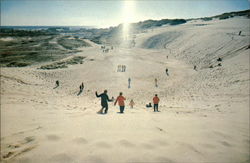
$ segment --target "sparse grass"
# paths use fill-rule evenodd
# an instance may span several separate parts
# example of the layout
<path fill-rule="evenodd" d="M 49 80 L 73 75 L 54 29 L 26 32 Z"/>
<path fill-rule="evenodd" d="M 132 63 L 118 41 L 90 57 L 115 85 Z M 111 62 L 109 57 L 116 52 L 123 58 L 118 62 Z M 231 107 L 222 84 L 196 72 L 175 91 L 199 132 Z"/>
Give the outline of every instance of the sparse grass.
<path fill-rule="evenodd" d="M 32 63 L 27 62 L 23 62 L 20 61 L 16 62 L 12 62 L 7 64 L 6 66 L 9 67 L 24 67 L 29 65 Z"/>
<path fill-rule="evenodd" d="M 60 38 L 65 38 L 57 35 L 45 35 L 43 36 L 39 34 L 35 37 L 26 36 L 20 37 L 21 36 L 15 37 L 9 37 L 15 34 L 10 32 L 10 36 L 6 37 L 12 39 L 0 40 L 0 67 L 22 67 L 34 64 L 39 63 L 58 60 L 62 59 L 72 54 L 76 53 L 81 51 L 75 48 L 83 46 L 89 46 L 86 42 L 77 38 L 69 39 L 68 38 L 62 39 Z M 64 44 L 68 47 L 66 49 L 57 44 L 57 40 L 64 40 Z M 4 34 L 7 35 L 7 33 Z"/>
<path fill-rule="evenodd" d="M 76 56 L 70 59 L 58 62 L 57 62 L 51 64 L 45 65 L 40 67 L 40 69 L 48 69 L 46 70 L 55 69 L 62 68 L 66 68 L 69 66 L 67 65 L 82 64 L 83 60 L 85 57 L 80 56 Z"/>
<path fill-rule="evenodd" d="M 84 41 L 75 37 L 74 39 L 71 39 L 67 37 L 63 37 L 59 39 L 58 42 L 58 43 L 66 49 L 72 50 L 76 48 L 83 47 L 89 47 L 90 45 Z"/>

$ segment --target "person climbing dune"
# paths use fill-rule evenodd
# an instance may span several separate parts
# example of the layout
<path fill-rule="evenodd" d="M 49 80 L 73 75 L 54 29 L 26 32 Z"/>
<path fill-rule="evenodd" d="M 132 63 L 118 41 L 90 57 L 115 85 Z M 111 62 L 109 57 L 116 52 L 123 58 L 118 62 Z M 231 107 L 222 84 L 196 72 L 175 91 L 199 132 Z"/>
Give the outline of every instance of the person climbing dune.
<path fill-rule="evenodd" d="M 132 109 L 135 104 L 132 98 L 129 104 L 131 109 Z"/>
<path fill-rule="evenodd" d="M 120 113 L 124 113 L 125 105 L 124 101 L 127 99 L 123 96 L 122 97 L 122 93 L 121 91 L 118 97 L 117 97 L 115 102 L 114 105 L 115 106 L 117 102 L 118 102 L 118 103 L 120 107 Z"/>
<path fill-rule="evenodd" d="M 106 115 L 108 111 L 108 102 L 112 102 L 114 100 L 113 96 L 112 99 L 109 99 L 108 95 L 107 94 L 107 90 L 103 90 L 105 91 L 101 94 L 99 96 L 96 90 L 96 93 L 95 91 L 96 97 L 101 97 L 101 105 L 102 107 L 100 111 L 97 112 L 103 114 L 103 109 L 105 109 L 104 112 Z"/>
<path fill-rule="evenodd" d="M 167 76 L 169 76 L 168 69 L 167 67 L 166 70 L 165 69 Z"/>

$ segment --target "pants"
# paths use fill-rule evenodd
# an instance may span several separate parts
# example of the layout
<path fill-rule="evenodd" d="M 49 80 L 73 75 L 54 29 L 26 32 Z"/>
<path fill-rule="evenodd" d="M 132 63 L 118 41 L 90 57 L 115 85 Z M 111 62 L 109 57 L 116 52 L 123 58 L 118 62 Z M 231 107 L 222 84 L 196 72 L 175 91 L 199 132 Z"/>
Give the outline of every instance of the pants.
<path fill-rule="evenodd" d="M 154 112 L 158 111 L 158 104 L 154 104 Z"/>
<path fill-rule="evenodd" d="M 106 114 L 108 111 L 108 105 L 102 105 L 102 110 L 101 108 L 102 112 L 105 107 L 105 109 L 104 113 Z"/>
<path fill-rule="evenodd" d="M 120 106 L 120 113 L 123 113 L 124 111 L 125 106 Z"/>

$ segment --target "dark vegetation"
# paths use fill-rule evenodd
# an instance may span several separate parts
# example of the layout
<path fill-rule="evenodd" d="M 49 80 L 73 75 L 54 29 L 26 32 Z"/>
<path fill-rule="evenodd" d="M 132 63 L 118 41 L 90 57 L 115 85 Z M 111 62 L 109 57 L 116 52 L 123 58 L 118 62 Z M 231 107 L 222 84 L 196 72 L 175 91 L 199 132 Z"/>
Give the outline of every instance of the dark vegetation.
<path fill-rule="evenodd" d="M 13 67 L 23 67 L 37 63 L 53 61 L 66 57 L 80 51 L 76 49 L 79 47 L 91 46 L 89 44 L 82 40 L 78 38 L 71 38 L 62 36 L 45 31 L 29 31 L 12 29 L 8 29 L 0 28 L 0 35 L 2 36 L 0 40 L 0 66 Z"/>
<path fill-rule="evenodd" d="M 220 19 L 221 20 L 235 17 L 236 16 L 244 16 L 248 18 L 250 18 L 250 10 L 245 10 L 243 11 L 233 12 L 225 13 L 218 15 L 210 17 L 207 17 L 201 18 L 201 20 L 208 21 L 212 20 L 214 18 Z M 190 20 L 192 20 L 191 18 Z"/>
<path fill-rule="evenodd" d="M 213 18 L 219 18 L 220 20 L 225 19 L 231 18 L 237 16 L 245 16 L 249 18 L 250 18 L 250 10 L 245 10 L 243 11 L 235 12 L 223 13 L 223 14 L 212 17 Z"/>
<path fill-rule="evenodd" d="M 86 57 L 78 56 L 76 56 L 72 58 L 67 60 L 61 61 L 46 65 L 40 67 L 40 69 L 46 69 L 50 70 L 51 69 L 66 68 L 69 66 L 67 65 L 81 64 L 83 63 L 83 59 Z"/>
<path fill-rule="evenodd" d="M 80 47 L 84 47 L 82 46 L 86 47 L 90 46 L 89 44 L 82 40 L 76 37 L 73 39 L 68 38 L 70 37 L 63 37 L 58 39 L 58 43 L 66 49 L 72 50 Z"/>
<path fill-rule="evenodd" d="M 55 33 L 47 31 L 48 30 L 39 30 L 35 31 L 27 30 L 18 30 L 11 28 L 0 28 L 0 37 L 25 37 L 23 36 L 28 37 L 45 36 L 57 35 Z"/>

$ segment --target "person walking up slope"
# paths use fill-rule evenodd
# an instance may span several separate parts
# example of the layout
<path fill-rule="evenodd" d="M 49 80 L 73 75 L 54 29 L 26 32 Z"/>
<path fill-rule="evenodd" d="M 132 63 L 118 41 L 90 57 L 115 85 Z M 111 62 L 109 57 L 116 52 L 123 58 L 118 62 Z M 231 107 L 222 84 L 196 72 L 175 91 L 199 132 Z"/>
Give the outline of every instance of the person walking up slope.
<path fill-rule="evenodd" d="M 154 112 L 160 112 L 158 110 L 158 106 L 160 99 L 159 99 L 157 94 L 156 93 L 153 99 L 154 107 Z"/>
<path fill-rule="evenodd" d="M 97 112 L 102 114 L 103 112 L 104 107 L 105 109 L 105 115 L 108 111 L 108 102 L 112 102 L 113 100 L 113 96 L 112 99 L 109 99 L 108 95 L 107 94 L 107 90 L 103 90 L 105 91 L 101 94 L 99 96 L 96 90 L 96 93 L 95 91 L 96 97 L 101 97 L 101 105 L 102 107 L 100 111 Z"/>
<path fill-rule="evenodd" d="M 131 109 L 132 107 L 133 109 L 133 107 L 135 104 L 132 98 L 129 104 Z"/>
<path fill-rule="evenodd" d="M 115 105 L 116 105 L 117 101 L 120 107 L 120 113 L 123 113 L 125 108 L 125 105 L 124 100 L 126 100 L 126 98 L 122 96 L 122 92 L 121 91 L 114 104 Z"/>
<path fill-rule="evenodd" d="M 130 86 L 131 82 L 131 78 L 128 78 L 128 88 L 131 88 L 131 84 Z"/>

